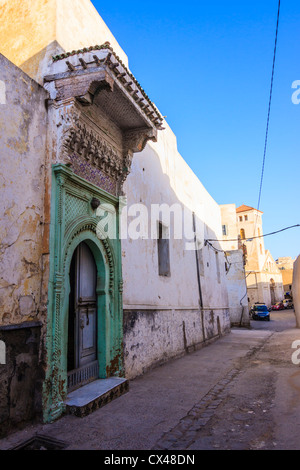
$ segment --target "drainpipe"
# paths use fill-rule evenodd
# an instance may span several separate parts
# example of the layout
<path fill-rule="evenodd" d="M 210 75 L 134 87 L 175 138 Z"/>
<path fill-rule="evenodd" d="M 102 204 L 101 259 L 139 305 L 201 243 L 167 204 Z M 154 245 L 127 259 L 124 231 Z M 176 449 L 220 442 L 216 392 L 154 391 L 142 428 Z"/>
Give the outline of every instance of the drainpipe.
<path fill-rule="evenodd" d="M 197 245 L 196 228 L 195 218 L 195 214 L 193 211 L 193 229 L 195 236 L 194 234 L 195 250 L 196 261 L 197 275 L 197 279 L 199 295 L 199 304 L 202 310 L 203 306 L 203 302 L 201 286 L 201 282 L 199 266 L 198 253 Z"/>

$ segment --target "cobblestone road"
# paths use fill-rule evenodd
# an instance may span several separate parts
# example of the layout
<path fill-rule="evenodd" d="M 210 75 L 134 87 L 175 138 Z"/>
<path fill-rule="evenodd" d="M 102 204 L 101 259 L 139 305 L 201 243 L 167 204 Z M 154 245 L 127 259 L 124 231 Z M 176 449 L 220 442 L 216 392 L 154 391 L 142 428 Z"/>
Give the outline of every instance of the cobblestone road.
<path fill-rule="evenodd" d="M 130 382 L 129 392 L 88 416 L 81 418 L 68 415 L 51 424 L 30 425 L 0 441 L 0 450 L 9 449 L 38 433 L 64 441 L 68 450 L 102 450 L 106 451 L 125 450 L 179 451 L 216 450 L 271 450 L 275 449 L 300 450 L 300 368 L 291 361 L 293 341 L 300 339 L 300 330 L 295 328 L 295 318 L 293 312 L 272 312 L 271 322 L 252 322 L 252 330 L 233 329 L 231 333 L 198 351 L 167 363 Z"/>

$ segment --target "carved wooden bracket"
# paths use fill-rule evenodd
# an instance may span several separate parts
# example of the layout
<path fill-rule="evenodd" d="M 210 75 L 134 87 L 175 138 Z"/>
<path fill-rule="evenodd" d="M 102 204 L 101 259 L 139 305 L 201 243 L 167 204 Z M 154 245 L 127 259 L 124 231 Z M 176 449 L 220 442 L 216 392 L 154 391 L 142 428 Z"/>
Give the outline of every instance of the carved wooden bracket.
<path fill-rule="evenodd" d="M 101 71 L 90 73 L 74 75 L 67 77 L 56 79 L 55 85 L 57 93 L 56 100 L 65 100 L 74 97 L 84 105 L 92 105 L 95 97 L 102 90 L 113 91 L 114 85 L 114 81 L 110 74 L 105 70 L 101 70 Z"/>

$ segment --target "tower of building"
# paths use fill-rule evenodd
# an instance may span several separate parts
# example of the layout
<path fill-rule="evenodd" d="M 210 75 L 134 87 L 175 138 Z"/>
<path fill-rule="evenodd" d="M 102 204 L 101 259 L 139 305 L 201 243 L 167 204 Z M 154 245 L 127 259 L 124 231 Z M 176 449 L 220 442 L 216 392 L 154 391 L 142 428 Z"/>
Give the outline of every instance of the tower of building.
<path fill-rule="evenodd" d="M 262 226 L 262 214 L 264 213 L 249 206 L 243 205 L 236 209 L 236 213 L 238 234 L 242 243 L 246 245 L 247 251 L 247 256 L 246 271 L 261 271 L 265 262 L 265 251 Z"/>

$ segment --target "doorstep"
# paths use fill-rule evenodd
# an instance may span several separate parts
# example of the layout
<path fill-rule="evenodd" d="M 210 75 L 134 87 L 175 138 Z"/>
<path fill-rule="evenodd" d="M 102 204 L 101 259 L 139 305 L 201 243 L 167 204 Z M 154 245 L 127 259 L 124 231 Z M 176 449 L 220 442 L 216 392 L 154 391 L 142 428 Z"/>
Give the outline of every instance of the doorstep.
<path fill-rule="evenodd" d="M 115 377 L 104 379 L 98 379 L 80 388 L 69 393 L 65 401 L 66 411 L 68 414 L 72 414 L 79 417 L 83 417 L 102 407 L 116 398 L 120 397 L 124 393 L 128 392 L 129 388 L 129 382 L 127 379 Z"/>

